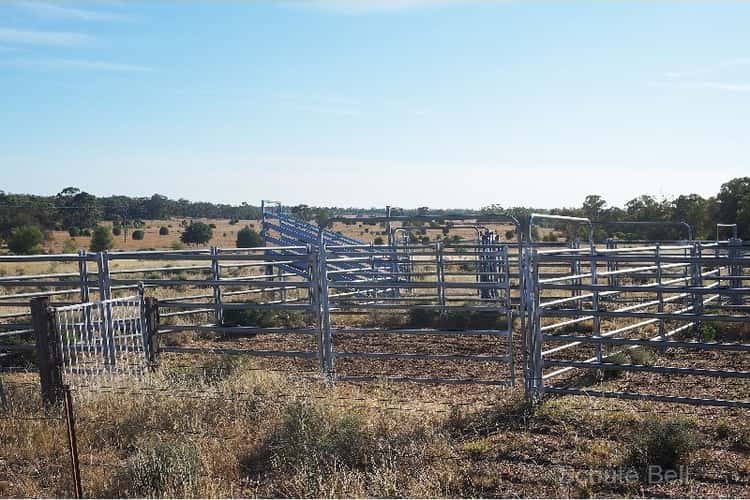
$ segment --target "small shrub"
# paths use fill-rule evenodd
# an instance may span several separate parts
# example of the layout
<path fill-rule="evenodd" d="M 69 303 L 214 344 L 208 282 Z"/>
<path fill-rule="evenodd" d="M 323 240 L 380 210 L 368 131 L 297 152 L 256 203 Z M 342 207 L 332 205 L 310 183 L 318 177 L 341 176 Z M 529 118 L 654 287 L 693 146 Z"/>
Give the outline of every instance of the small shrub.
<path fill-rule="evenodd" d="M 254 230 L 248 226 L 246 226 L 237 232 L 236 246 L 239 248 L 250 248 L 259 247 L 263 246 L 263 240 L 261 236 Z"/>
<path fill-rule="evenodd" d="M 181 236 L 181 241 L 186 244 L 204 244 L 210 241 L 213 236 L 212 228 L 207 224 L 199 222 L 191 222 L 185 229 Z"/>
<path fill-rule="evenodd" d="M 719 422 L 716 428 L 716 437 L 721 440 L 721 439 L 725 439 L 729 438 L 732 434 L 732 428 L 730 424 L 725 419 Z"/>
<path fill-rule="evenodd" d="M 110 230 L 107 226 L 97 226 L 94 231 L 94 233 L 90 243 L 90 250 L 93 252 L 102 252 L 113 247 L 113 237 Z"/>
<path fill-rule="evenodd" d="M 376 453 L 374 436 L 366 427 L 362 419 L 353 415 L 340 416 L 333 415 L 320 406 L 302 402 L 295 402 L 288 405 L 283 411 L 281 423 L 268 439 L 258 454 L 250 458 L 245 465 L 252 469 L 264 468 L 271 464 L 275 467 L 291 466 L 296 468 L 301 466 L 318 467 L 334 464 L 342 465 L 352 468 L 364 468 L 367 464 L 371 454 Z"/>
<path fill-rule="evenodd" d="M 618 365 L 626 365 L 630 364 L 630 359 L 626 353 L 622 352 L 617 352 L 602 358 L 602 363 L 610 363 Z M 608 367 L 600 370 L 599 377 L 606 380 L 620 377 L 624 373 L 622 369 L 613 367 Z"/>
<path fill-rule="evenodd" d="M 507 321 L 504 315 L 486 311 L 461 311 L 453 310 L 444 315 L 440 315 L 439 311 L 428 309 L 419 309 L 415 308 L 410 310 L 408 323 L 410 327 L 421 328 L 437 328 L 447 330 L 492 330 L 505 329 L 507 326 Z"/>
<path fill-rule="evenodd" d="M 132 232 L 131 237 L 134 240 L 143 240 L 145 235 L 144 231 L 139 229 Z"/>
<path fill-rule="evenodd" d="M 630 358 L 633 364 L 639 365 L 650 366 L 654 365 L 656 360 L 655 354 L 650 350 L 642 348 L 637 348 L 630 351 Z"/>
<path fill-rule="evenodd" d="M 151 448 L 141 449 L 129 462 L 118 481 L 123 491 L 116 492 L 114 496 L 125 496 L 121 493 L 126 491 L 128 496 L 149 497 L 175 497 L 179 498 L 196 495 L 199 487 L 202 470 L 202 465 L 199 450 L 194 444 L 187 442 L 159 443 Z"/>
<path fill-rule="evenodd" d="M 224 311 L 223 318 L 223 325 L 231 327 L 240 326 L 250 326 L 264 328 L 281 327 L 294 328 L 303 326 L 305 323 L 303 314 L 295 311 L 278 311 L 249 308 L 247 309 L 228 309 Z"/>
<path fill-rule="evenodd" d="M 117 226 L 113 226 L 112 230 L 112 234 L 115 236 L 120 236 L 122 233 L 122 227 L 118 225 Z"/>
<path fill-rule="evenodd" d="M 44 234 L 38 226 L 20 226 L 12 229 L 7 240 L 7 244 L 10 251 L 15 254 L 23 254 L 27 255 L 41 252 L 41 244 L 44 239 Z"/>
<path fill-rule="evenodd" d="M 379 237 L 374 238 L 373 243 L 375 245 L 382 245 L 384 244 L 384 240 L 382 237 L 378 236 Z"/>
<path fill-rule="evenodd" d="M 698 448 L 698 442 L 692 421 L 684 419 L 659 420 L 654 418 L 646 421 L 634 437 L 627 460 L 628 465 L 635 467 L 645 474 L 650 466 L 659 466 L 665 471 L 679 471 L 680 465 L 687 465 L 693 452 Z"/>
<path fill-rule="evenodd" d="M 165 226 L 161 226 L 159 230 L 159 235 L 161 236 L 165 236 L 169 234 L 169 229 Z"/>
<path fill-rule="evenodd" d="M 226 358 L 219 358 L 205 363 L 201 366 L 193 367 L 188 366 L 184 367 L 176 367 L 164 370 L 165 379 L 171 384 L 178 384 L 191 387 L 195 385 L 212 385 L 217 384 L 227 379 L 237 372 L 238 368 L 242 367 L 242 360 L 235 358 L 230 357 Z"/>
<path fill-rule="evenodd" d="M 78 249 L 76 242 L 72 239 L 68 239 L 63 242 L 63 245 L 62 249 L 63 253 L 75 253 Z"/>
<path fill-rule="evenodd" d="M 81 231 L 81 236 L 87 237 L 91 237 L 92 236 L 92 232 L 90 229 L 86 228 Z"/>
<path fill-rule="evenodd" d="M 170 246 L 171 249 L 174 250 L 182 250 L 186 247 L 185 246 L 182 242 L 178 241 L 173 241 Z"/>
<path fill-rule="evenodd" d="M 70 237 L 74 238 L 79 236 L 81 235 L 81 231 L 80 228 L 76 227 L 70 227 L 68 231 Z"/>
<path fill-rule="evenodd" d="M 474 459 L 478 459 L 482 458 L 487 455 L 493 450 L 492 445 L 490 441 L 486 438 L 468 442 L 463 445 L 463 451 L 468 454 L 470 458 Z"/>
<path fill-rule="evenodd" d="M 717 336 L 717 328 L 711 323 L 706 322 L 701 324 L 700 331 L 700 337 L 701 341 L 706 342 L 712 342 L 716 340 Z"/>

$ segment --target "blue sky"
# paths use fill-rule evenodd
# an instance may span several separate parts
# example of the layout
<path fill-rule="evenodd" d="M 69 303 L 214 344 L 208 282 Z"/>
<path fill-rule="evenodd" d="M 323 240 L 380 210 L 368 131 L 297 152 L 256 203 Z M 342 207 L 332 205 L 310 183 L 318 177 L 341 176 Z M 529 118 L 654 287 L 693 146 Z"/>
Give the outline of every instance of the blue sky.
<path fill-rule="evenodd" d="M 42 1 L 0 0 L 0 190 L 52 194 L 71 184 L 96 194 L 165 195 L 199 200 L 258 203 L 261 198 L 322 205 L 476 207 L 491 204 L 545 207 L 579 205 L 586 194 L 597 193 L 618 206 L 640 193 L 669 196 L 684 193 L 714 194 L 725 180 L 750 173 L 750 1 L 612 1 L 310 0 L 226 2 Z"/>

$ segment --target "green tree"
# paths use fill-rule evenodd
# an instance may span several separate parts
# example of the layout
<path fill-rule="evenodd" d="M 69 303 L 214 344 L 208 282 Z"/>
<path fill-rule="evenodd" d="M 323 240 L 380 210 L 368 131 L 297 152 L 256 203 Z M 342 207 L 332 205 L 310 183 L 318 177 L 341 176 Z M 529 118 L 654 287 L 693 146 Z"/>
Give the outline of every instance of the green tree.
<path fill-rule="evenodd" d="M 591 220 L 600 220 L 607 203 L 600 195 L 588 195 L 585 199 L 582 208 L 583 215 Z"/>
<path fill-rule="evenodd" d="M 164 219 L 168 214 L 168 209 L 169 201 L 167 197 L 159 194 L 154 194 L 145 202 L 146 218 L 153 219 Z"/>
<path fill-rule="evenodd" d="M 208 243 L 213 238 L 213 232 L 210 226 L 201 222 L 191 222 L 182 234 L 180 238 L 183 243 L 188 244 L 196 244 L 196 245 Z"/>
<path fill-rule="evenodd" d="M 689 195 L 681 195 L 673 201 L 672 218 L 673 221 L 683 221 L 687 223 L 692 227 L 695 238 L 710 238 L 711 228 L 709 227 L 711 214 L 709 208 L 709 201 L 697 194 L 691 194 Z M 682 237 L 686 237 L 683 232 Z"/>
<path fill-rule="evenodd" d="M 169 234 L 169 229 L 165 226 L 161 226 L 159 230 L 159 234 L 160 236 L 164 236 Z"/>
<path fill-rule="evenodd" d="M 95 226 L 101 219 L 102 215 L 102 211 L 95 196 L 80 190 L 74 187 L 69 187 L 62 190 L 56 197 L 57 204 L 60 211 L 60 216 L 63 227 L 68 228 L 75 226 L 81 228 L 90 228 Z"/>
<path fill-rule="evenodd" d="M 44 239 L 44 234 L 38 226 L 20 226 L 12 229 L 7 241 L 9 250 L 15 254 L 32 254 L 41 252 L 41 244 Z"/>
<path fill-rule="evenodd" d="M 263 246 L 263 240 L 259 234 L 248 226 L 246 226 L 238 231 L 237 235 L 236 246 L 239 248 L 248 248 L 259 247 Z"/>
<path fill-rule="evenodd" d="M 750 177 L 743 177 L 733 179 L 722 185 L 719 194 L 717 195 L 718 209 L 718 222 L 725 223 L 736 223 L 738 226 L 738 231 L 741 238 L 746 238 L 750 237 Z"/>
<path fill-rule="evenodd" d="M 113 244 L 113 237 L 110 228 L 106 226 L 97 226 L 94 231 L 92 237 L 90 244 L 90 250 L 93 252 L 101 252 L 112 248 Z"/>

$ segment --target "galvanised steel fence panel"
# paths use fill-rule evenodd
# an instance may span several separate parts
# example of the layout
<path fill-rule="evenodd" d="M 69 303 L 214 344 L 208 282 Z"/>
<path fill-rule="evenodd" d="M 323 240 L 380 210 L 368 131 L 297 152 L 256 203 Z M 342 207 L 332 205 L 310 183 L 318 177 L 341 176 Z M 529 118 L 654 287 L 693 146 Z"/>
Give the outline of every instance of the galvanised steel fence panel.
<path fill-rule="evenodd" d="M 159 334 L 167 337 L 180 332 L 218 335 L 222 338 L 244 338 L 249 340 L 250 346 L 239 348 L 224 348 L 217 344 L 204 347 L 188 347 L 168 345 L 159 349 L 163 353 L 205 353 L 245 355 L 263 357 L 319 358 L 320 322 L 319 281 L 316 277 L 316 255 L 309 247 L 281 247 L 285 254 L 269 253 L 266 247 L 226 249 L 212 248 L 206 253 L 190 255 L 174 255 L 169 257 L 179 261 L 179 267 L 192 267 L 197 276 L 135 277 L 112 279 L 112 285 L 130 285 L 141 283 L 159 298 L 161 324 Z M 298 273 L 268 273 L 269 268 L 277 268 L 281 266 L 291 266 L 302 271 Z M 291 318 L 286 322 L 276 323 L 275 318 Z M 137 258 L 139 255 L 126 255 L 119 258 Z M 153 259 L 162 259 L 165 255 L 154 254 Z M 166 267 L 160 270 L 168 272 L 173 268 Z"/>
<path fill-rule="evenodd" d="M 439 242 L 434 244 L 409 245 L 411 263 L 408 269 L 392 270 L 388 263 L 401 255 L 388 245 L 362 247 L 341 245 L 320 247 L 321 276 L 324 272 L 327 291 L 323 291 L 329 322 L 324 325 L 323 339 L 325 370 L 332 379 L 344 381 L 364 381 L 378 379 L 409 382 L 506 385 L 514 381 L 514 365 L 508 253 L 508 246 L 491 242 L 478 246 L 472 243 L 447 245 Z M 382 263 L 382 268 L 363 273 L 367 278 L 355 282 L 339 278 L 343 273 L 338 267 L 341 263 L 355 261 Z M 490 271 L 480 271 L 491 256 L 498 265 Z"/>
<path fill-rule="evenodd" d="M 745 354 L 750 348 L 742 336 L 731 342 L 715 337 L 721 325 L 746 324 L 750 321 L 746 307 L 750 293 L 746 268 L 750 266 L 748 251 L 737 239 L 726 243 L 693 243 L 686 245 L 661 245 L 539 251 L 528 248 L 524 256 L 525 309 L 528 315 L 526 337 L 529 349 L 525 376 L 529 397 L 536 400 L 546 394 L 579 394 L 683 403 L 750 407 L 750 401 L 725 399 L 719 394 L 697 397 L 689 394 L 707 378 L 734 379 L 743 385 L 750 376 L 750 359 Z M 608 373 L 658 374 L 668 376 L 670 380 L 656 380 L 650 393 L 610 388 L 590 389 L 591 381 Z M 684 352 L 720 352 L 712 367 L 710 357 L 697 360 Z M 677 376 L 686 377 L 679 388 L 687 390 L 687 394 L 677 394 L 671 379 Z M 632 351 L 648 349 L 651 354 L 634 356 Z"/>

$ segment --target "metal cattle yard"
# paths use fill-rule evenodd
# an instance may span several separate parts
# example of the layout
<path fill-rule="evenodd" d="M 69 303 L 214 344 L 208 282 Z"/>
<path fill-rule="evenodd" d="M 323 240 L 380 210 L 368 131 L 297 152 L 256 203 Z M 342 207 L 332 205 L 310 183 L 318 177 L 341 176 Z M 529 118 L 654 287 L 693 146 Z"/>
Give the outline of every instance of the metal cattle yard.
<path fill-rule="evenodd" d="M 396 215 L 332 218 L 327 230 L 285 212 L 279 203 L 263 202 L 261 232 L 266 246 L 255 248 L 218 248 L 170 251 L 78 253 L 66 255 L 0 256 L 0 323 L 0 364 L 5 372 L 31 360 L 39 371 L 43 393 L 53 398 L 57 384 L 84 386 L 118 378 L 146 378 L 162 356 L 201 355 L 240 355 L 292 361 L 289 369 L 308 367 L 332 383 L 379 381 L 438 384 L 521 385 L 530 401 L 550 395 L 565 394 L 719 406 L 750 407 L 750 327 L 749 251 L 732 226 L 718 225 L 716 241 L 696 241 L 688 224 L 638 221 L 616 225 L 676 227 L 686 239 L 666 241 L 594 241 L 595 228 L 614 225 L 580 218 L 532 214 L 525 238 L 518 220 L 506 214 Z M 581 238 L 564 243 L 533 241 L 538 224 L 562 225 Z M 377 246 L 334 231 L 337 225 L 374 227 L 387 240 Z M 440 230 L 446 237 L 424 243 L 413 233 Z M 455 230 L 462 230 L 469 238 L 447 238 Z M 33 270 L 9 270 L 22 264 Z M 719 240 L 731 228 L 731 238 Z M 188 333 L 193 342 L 179 340 Z"/>

